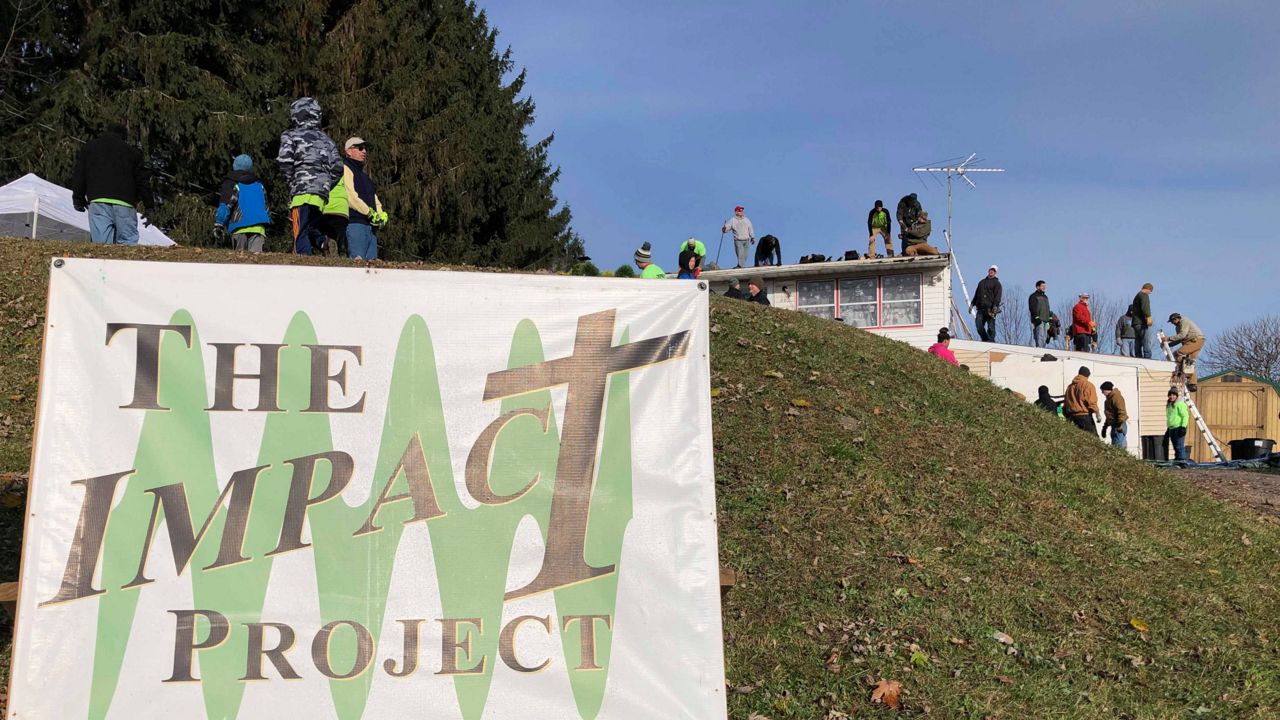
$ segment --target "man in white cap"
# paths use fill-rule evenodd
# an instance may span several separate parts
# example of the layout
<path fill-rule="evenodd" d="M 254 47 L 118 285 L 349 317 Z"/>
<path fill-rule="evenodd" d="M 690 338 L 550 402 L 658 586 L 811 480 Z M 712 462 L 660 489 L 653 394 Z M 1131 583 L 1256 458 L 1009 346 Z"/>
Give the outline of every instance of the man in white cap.
<path fill-rule="evenodd" d="M 346 234 L 349 257 L 367 260 L 377 260 L 377 246 L 375 229 L 386 225 L 388 218 L 377 195 L 374 184 L 365 171 L 365 163 L 368 157 L 368 144 L 361 137 L 351 137 L 343 144 L 346 157 L 344 161 L 343 182 L 347 198 L 349 210 Z"/>
<path fill-rule="evenodd" d="M 1001 311 L 1002 299 L 1002 286 L 997 277 L 998 267 L 994 264 L 988 267 L 987 275 L 978 285 L 969 307 L 976 309 L 977 330 L 981 340 L 985 342 L 996 342 L 996 316 Z"/>
<path fill-rule="evenodd" d="M 1092 350 L 1094 338 L 1096 333 L 1096 324 L 1092 317 L 1089 305 L 1090 293 L 1079 293 L 1077 304 L 1073 307 L 1070 331 L 1075 351 L 1088 352 Z"/>
<path fill-rule="evenodd" d="M 734 208 L 734 216 L 725 222 L 721 229 L 723 233 L 732 231 L 737 258 L 737 264 L 734 268 L 741 268 L 747 264 L 749 247 L 755 243 L 754 230 L 751 222 L 745 215 L 743 206 L 739 205 Z"/>

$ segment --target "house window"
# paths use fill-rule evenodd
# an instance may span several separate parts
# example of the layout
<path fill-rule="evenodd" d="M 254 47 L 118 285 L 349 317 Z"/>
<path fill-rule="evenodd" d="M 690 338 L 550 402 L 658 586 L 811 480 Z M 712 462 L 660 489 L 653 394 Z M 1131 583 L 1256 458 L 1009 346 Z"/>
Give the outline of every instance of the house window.
<path fill-rule="evenodd" d="M 881 289 L 882 327 L 913 326 L 922 324 L 921 279 L 920 275 L 895 275 L 881 277 Z"/>
<path fill-rule="evenodd" d="M 847 324 L 861 328 L 879 328 L 917 326 L 922 325 L 922 275 L 909 274 L 798 283 L 797 309 L 809 314 L 828 319 L 839 317 Z"/>
<path fill-rule="evenodd" d="M 878 296 L 878 280 L 874 277 L 869 278 L 845 279 L 839 280 L 840 300 L 840 316 L 846 324 L 861 328 L 877 327 L 879 323 Z"/>
<path fill-rule="evenodd" d="M 835 303 L 835 281 L 823 281 L 821 282 L 809 282 L 799 283 L 798 307 L 802 311 L 815 316 L 830 319 L 834 317 Z"/>

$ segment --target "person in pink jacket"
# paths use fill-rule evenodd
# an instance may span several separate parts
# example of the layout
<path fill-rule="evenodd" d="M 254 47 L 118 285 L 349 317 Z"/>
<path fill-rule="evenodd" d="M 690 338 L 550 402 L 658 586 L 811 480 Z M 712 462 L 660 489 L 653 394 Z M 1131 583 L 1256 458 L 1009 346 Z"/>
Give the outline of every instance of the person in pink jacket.
<path fill-rule="evenodd" d="M 938 341 L 928 349 L 929 353 L 939 357 L 956 366 L 959 366 L 958 360 L 953 352 L 949 348 L 949 343 L 951 339 L 948 328 L 945 327 L 940 329 L 937 338 Z"/>

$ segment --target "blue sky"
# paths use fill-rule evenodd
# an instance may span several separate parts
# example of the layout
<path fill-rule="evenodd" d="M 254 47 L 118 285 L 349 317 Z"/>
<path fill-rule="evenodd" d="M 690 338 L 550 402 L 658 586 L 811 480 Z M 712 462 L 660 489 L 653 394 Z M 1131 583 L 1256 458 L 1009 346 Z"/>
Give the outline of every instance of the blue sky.
<path fill-rule="evenodd" d="M 1155 283 L 1154 312 L 1181 311 L 1211 333 L 1280 309 L 1280 217 L 1280 48 L 1280 3 L 1270 2 L 867 2 L 552 2 L 489 0 L 480 3 L 529 78 L 527 88 L 537 105 L 536 137 L 556 133 L 550 156 L 564 172 L 556 193 L 574 212 L 574 225 L 602 270 L 625 264 L 642 241 L 652 241 L 659 264 L 672 266 L 679 241 L 693 234 L 715 251 L 721 223 L 743 203 L 759 234 L 779 236 L 787 262 L 809 252 L 832 254 L 866 247 L 865 217 L 874 199 L 893 207 L 905 193 L 916 192 L 934 219 L 938 245 L 945 216 L 945 189 L 910 172 L 913 166 L 975 152 L 1007 173 L 977 176 L 978 190 L 956 188 L 955 247 L 971 289 L 990 262 L 999 263 L 1006 287 L 1046 279 L 1055 302 L 1086 289 L 1127 301 L 1145 280 Z"/>

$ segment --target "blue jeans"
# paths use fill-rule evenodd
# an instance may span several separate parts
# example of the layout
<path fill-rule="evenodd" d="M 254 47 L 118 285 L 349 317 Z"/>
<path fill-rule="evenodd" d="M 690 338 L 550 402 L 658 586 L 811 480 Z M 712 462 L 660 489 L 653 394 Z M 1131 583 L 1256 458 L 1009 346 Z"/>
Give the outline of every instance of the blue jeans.
<path fill-rule="evenodd" d="M 1148 359 L 1152 359 L 1152 349 L 1150 341 L 1154 334 L 1150 330 L 1145 324 L 1145 318 L 1135 318 L 1134 357 L 1139 357 Z"/>
<path fill-rule="evenodd" d="M 1135 338 L 1121 338 L 1119 342 L 1120 344 L 1120 355 L 1126 357 L 1137 357 L 1135 347 Z"/>
<path fill-rule="evenodd" d="M 1047 333 L 1048 327 L 1047 323 L 1038 323 L 1033 325 L 1033 338 L 1034 346 L 1038 348 L 1044 348 L 1048 347 L 1048 342 Z"/>
<path fill-rule="evenodd" d="M 1172 442 L 1174 454 L 1173 460 L 1188 460 L 1188 455 L 1185 445 L 1185 439 L 1187 432 L 1187 427 L 1180 428 L 1168 428 L 1166 435 Z"/>
<path fill-rule="evenodd" d="M 377 250 L 376 235 L 372 226 L 366 224 L 353 222 L 348 224 L 346 231 L 346 235 L 349 257 L 367 260 L 373 260 L 377 258 Z"/>
<path fill-rule="evenodd" d="M 1110 428 L 1111 440 L 1111 444 L 1116 447 L 1123 449 L 1127 449 L 1127 422 L 1120 426 Z"/>
<path fill-rule="evenodd" d="M 992 315 L 986 310 L 980 308 L 977 312 L 976 320 L 978 333 L 982 342 L 996 342 L 996 320 L 994 315 Z"/>
<path fill-rule="evenodd" d="M 116 205 L 111 203 L 91 202 L 87 209 L 91 239 L 95 244 L 112 244 L 137 245 L 139 240 L 137 218 L 137 211 L 131 206 Z"/>

